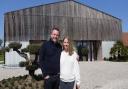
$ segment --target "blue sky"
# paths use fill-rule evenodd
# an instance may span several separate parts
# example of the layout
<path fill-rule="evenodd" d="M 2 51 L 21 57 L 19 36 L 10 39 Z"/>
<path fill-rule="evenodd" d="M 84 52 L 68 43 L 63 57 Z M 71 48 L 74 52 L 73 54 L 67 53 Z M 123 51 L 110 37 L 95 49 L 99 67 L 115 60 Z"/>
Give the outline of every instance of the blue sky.
<path fill-rule="evenodd" d="M 128 32 L 128 10 L 127 12 L 128 4 L 128 0 L 75 0 L 77 1 L 90 6 L 97 9 L 107 13 L 121 19 L 122 21 L 122 26 L 123 32 Z M 3 40 L 4 34 L 4 13 L 20 9 L 28 7 L 35 6 L 48 3 L 59 1 L 63 1 L 61 0 L 1 0 L 0 5 L 0 38 L 2 38 Z"/>

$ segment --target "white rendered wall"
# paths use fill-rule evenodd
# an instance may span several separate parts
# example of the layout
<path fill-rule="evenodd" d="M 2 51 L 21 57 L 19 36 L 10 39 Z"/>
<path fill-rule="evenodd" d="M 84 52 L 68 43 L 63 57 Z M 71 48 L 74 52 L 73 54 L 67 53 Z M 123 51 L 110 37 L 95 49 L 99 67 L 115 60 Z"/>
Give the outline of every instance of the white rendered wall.
<path fill-rule="evenodd" d="M 5 53 L 5 64 L 8 65 L 19 65 L 20 60 L 21 61 L 25 61 L 25 59 L 19 55 L 16 51 L 14 51 L 11 49 L 10 51 Z M 29 42 L 22 42 L 24 41 L 20 42 L 22 45 L 21 49 L 22 48 L 28 47 L 26 46 L 29 45 Z M 11 42 L 7 42 L 6 41 L 5 46 L 9 46 L 7 45 Z M 29 55 L 28 54 L 28 56 L 29 56 Z"/>
<path fill-rule="evenodd" d="M 109 55 L 110 51 L 111 47 L 112 48 L 114 43 L 116 42 L 114 41 L 102 41 L 102 58 L 105 58 L 103 57 L 108 58 L 110 57 L 110 53 Z"/>

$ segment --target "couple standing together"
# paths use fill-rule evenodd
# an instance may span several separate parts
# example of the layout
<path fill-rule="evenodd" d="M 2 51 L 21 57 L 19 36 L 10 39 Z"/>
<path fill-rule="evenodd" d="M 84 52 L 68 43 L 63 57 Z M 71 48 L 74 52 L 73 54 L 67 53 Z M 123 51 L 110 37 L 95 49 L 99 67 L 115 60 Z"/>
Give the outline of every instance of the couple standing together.
<path fill-rule="evenodd" d="M 44 89 L 74 89 L 74 85 L 75 85 L 77 89 L 80 89 L 80 76 L 78 60 L 78 56 L 76 52 L 74 51 L 73 46 L 71 41 L 68 37 L 64 37 L 62 47 L 58 41 L 60 33 L 59 29 L 57 28 L 53 28 L 50 35 L 50 40 L 48 41 L 43 44 L 40 50 L 39 60 L 39 64 L 43 74 L 44 78 Z"/>

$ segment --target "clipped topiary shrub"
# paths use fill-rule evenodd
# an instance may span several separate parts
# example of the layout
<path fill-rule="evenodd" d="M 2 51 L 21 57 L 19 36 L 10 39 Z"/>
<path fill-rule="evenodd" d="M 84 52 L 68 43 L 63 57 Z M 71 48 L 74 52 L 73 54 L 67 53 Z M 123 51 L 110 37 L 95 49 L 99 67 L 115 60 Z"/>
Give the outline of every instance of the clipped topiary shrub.
<path fill-rule="evenodd" d="M 38 69 L 38 66 L 33 64 L 34 65 L 28 65 L 26 66 L 26 70 L 34 70 Z"/>
<path fill-rule="evenodd" d="M 13 49 L 14 51 L 21 48 L 22 46 L 22 44 L 21 43 L 13 42 L 9 44 L 8 47 Z"/>
<path fill-rule="evenodd" d="M 21 52 L 25 52 L 25 53 L 30 51 L 27 49 L 29 48 L 25 48 L 21 49 Z"/>
<path fill-rule="evenodd" d="M 26 65 L 26 70 L 28 70 L 30 75 L 30 76 L 34 76 L 34 73 L 37 68 L 38 70 L 38 66 L 34 64 L 30 65 Z"/>
<path fill-rule="evenodd" d="M 10 50 L 10 48 L 8 47 L 4 47 L 6 48 L 2 48 L 0 51 L 0 53 L 9 52 Z"/>
<path fill-rule="evenodd" d="M 26 61 L 21 61 L 20 63 L 19 61 L 19 66 L 22 67 L 24 67 L 28 65 L 28 62 Z"/>
<path fill-rule="evenodd" d="M 42 46 L 39 44 L 30 44 L 30 46 L 29 44 L 27 48 L 30 54 L 36 54 L 40 48 Z"/>

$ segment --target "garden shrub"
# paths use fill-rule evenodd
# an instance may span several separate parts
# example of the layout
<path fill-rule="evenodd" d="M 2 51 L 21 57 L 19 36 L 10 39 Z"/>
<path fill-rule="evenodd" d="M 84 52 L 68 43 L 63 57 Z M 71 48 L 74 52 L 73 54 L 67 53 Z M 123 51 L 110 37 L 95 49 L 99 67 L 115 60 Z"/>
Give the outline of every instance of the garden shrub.
<path fill-rule="evenodd" d="M 44 78 L 41 77 L 41 73 L 40 75 L 36 75 L 35 78 L 33 78 L 31 82 L 26 81 L 26 79 L 30 79 L 28 77 L 28 75 L 16 77 L 11 78 L 7 79 L 2 79 L 4 80 L 0 81 L 0 89 L 43 89 L 43 80 L 42 79 Z"/>

